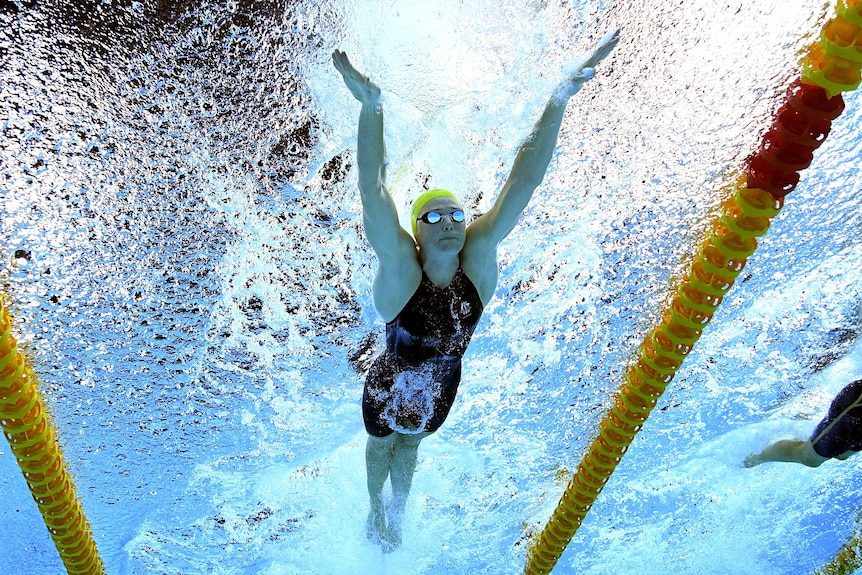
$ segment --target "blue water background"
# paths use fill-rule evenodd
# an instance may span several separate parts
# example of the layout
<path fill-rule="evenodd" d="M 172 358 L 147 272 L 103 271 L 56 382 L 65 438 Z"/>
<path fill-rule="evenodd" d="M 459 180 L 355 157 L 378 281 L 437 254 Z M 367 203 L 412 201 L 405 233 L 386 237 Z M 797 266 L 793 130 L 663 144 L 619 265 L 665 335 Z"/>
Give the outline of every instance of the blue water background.
<path fill-rule="evenodd" d="M 3 289 L 12 302 L 18 337 L 31 358 L 108 574 L 206 574 L 517 573 L 522 569 L 528 540 L 547 520 L 646 333 L 654 324 L 749 153 L 753 152 L 827 11 L 820 1 L 681 2 L 380 1 L 333 2 L 127 3 L 13 3 L 1 9 L 2 84 L 0 92 Z M 566 551 L 555 574 L 813 574 L 858 529 L 860 457 L 815 468 L 774 464 L 744 470 L 740 461 L 775 438 L 808 436 L 841 386 L 862 374 L 860 279 L 862 264 L 860 97 L 853 92 L 828 138 Z M 391 191 L 404 207 L 425 183 L 456 189 L 473 213 L 488 209 L 549 92 L 578 55 L 613 26 L 623 29 L 621 45 L 569 107 L 553 165 L 517 228 L 500 249 L 501 281 L 467 354 L 460 396 L 446 425 L 422 446 L 401 549 L 386 557 L 363 537 L 366 502 L 360 401 L 363 363 L 379 348 L 382 326 L 370 298 L 375 261 L 362 233 L 354 164 L 357 108 L 328 60 L 339 47 L 383 86 Z M 62 566 L 8 448 L 0 449 L 1 572 L 62 574 Z"/>

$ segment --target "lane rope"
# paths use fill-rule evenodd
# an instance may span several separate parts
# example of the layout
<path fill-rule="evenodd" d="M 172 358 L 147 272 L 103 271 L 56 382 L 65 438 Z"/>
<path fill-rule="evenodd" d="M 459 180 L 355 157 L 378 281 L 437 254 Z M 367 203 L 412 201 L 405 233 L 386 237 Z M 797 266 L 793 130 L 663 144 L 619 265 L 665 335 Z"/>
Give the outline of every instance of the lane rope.
<path fill-rule="evenodd" d="M 19 350 L 12 332 L 12 319 L 8 312 L 4 298 L 0 294 L 0 425 L 63 563 L 69 575 L 104 575 L 104 567 L 93 539 L 91 529 L 76 495 L 74 483 L 69 475 L 38 389 L 38 380 L 23 354 Z"/>

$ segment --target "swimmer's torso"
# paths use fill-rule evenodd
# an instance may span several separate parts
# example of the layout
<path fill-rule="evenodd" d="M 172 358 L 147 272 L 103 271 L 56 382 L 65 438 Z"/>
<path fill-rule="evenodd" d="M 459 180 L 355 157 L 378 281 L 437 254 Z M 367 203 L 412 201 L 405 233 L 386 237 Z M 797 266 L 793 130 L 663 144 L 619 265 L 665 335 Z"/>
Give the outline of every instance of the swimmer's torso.
<path fill-rule="evenodd" d="M 386 350 L 388 354 L 409 365 L 415 365 L 433 358 L 451 357 L 461 359 L 483 311 L 483 307 L 476 289 L 463 271 L 459 268 L 448 286 L 441 288 L 432 283 L 424 274 L 421 282 L 414 294 L 397 317 L 386 325 Z"/>
<path fill-rule="evenodd" d="M 375 360 L 367 376 L 363 401 L 363 413 L 368 433 L 379 436 L 388 435 L 393 429 L 404 432 L 391 422 L 393 418 L 406 418 L 408 428 L 417 425 L 419 431 L 435 431 L 446 417 L 456 394 L 461 372 L 461 360 L 483 311 L 483 306 L 476 288 L 462 270 L 458 269 L 450 284 L 444 287 L 437 286 L 424 275 L 416 291 L 397 317 L 386 325 L 386 351 Z M 430 397 L 434 399 L 425 408 L 421 404 Z M 417 395 L 411 399 L 402 396 Z"/>

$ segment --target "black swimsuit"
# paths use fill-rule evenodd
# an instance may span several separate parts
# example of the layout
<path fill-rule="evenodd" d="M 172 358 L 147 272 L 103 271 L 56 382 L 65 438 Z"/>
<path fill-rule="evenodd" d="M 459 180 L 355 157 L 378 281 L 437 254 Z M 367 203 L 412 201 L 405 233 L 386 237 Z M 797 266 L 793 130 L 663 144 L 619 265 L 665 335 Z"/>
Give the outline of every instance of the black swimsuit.
<path fill-rule="evenodd" d="M 836 457 L 850 451 L 862 451 L 862 380 L 858 380 L 849 384 L 840 391 L 833 401 L 826 416 L 815 429 L 810 440 L 815 451 L 823 457 L 830 458 Z"/>
<path fill-rule="evenodd" d="M 447 287 L 438 287 L 423 274 L 422 280 L 416 291 L 395 319 L 386 324 L 386 350 L 376 358 L 367 374 L 363 396 L 363 417 L 367 433 L 383 438 L 395 431 L 403 433 L 435 432 L 445 420 L 454 402 L 461 376 L 461 359 L 483 311 L 483 306 L 476 288 L 460 267 Z"/>

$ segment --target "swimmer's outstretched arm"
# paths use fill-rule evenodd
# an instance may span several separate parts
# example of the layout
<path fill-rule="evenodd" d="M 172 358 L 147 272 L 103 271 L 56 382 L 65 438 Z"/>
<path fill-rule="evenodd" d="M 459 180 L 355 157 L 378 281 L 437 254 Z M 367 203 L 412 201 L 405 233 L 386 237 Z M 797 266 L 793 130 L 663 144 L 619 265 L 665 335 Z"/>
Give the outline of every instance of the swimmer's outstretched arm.
<path fill-rule="evenodd" d="M 567 103 L 593 75 L 593 68 L 612 52 L 619 40 L 619 31 L 615 30 L 604 37 L 576 70 L 557 87 L 546 106 L 545 110 L 531 133 L 520 147 L 513 164 L 510 174 L 492 208 L 470 226 L 471 241 L 489 244 L 495 248 L 510 232 L 528 203 L 534 191 L 541 183 L 554 152 Z"/>
<path fill-rule="evenodd" d="M 382 108 L 380 104 L 380 88 L 371 80 L 356 69 L 343 51 L 335 50 L 332 55 L 333 64 L 342 76 L 345 84 L 353 95 L 362 105 L 359 121 L 357 143 L 357 159 L 358 181 L 363 210 L 363 222 L 366 235 L 380 262 L 384 267 L 394 260 L 415 261 L 415 249 L 413 241 L 400 225 L 396 206 L 386 186 L 386 166 Z"/>

